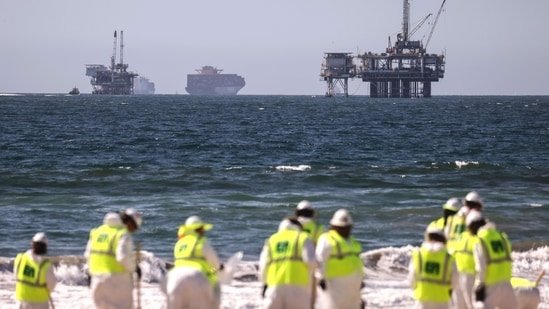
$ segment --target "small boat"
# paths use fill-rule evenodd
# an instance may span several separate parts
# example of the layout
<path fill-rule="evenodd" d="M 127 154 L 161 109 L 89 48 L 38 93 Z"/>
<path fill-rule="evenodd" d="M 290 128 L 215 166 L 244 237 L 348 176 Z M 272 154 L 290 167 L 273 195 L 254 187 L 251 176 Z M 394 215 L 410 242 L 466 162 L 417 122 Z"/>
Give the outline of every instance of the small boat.
<path fill-rule="evenodd" d="M 79 95 L 80 93 L 78 88 L 76 87 L 75 87 L 68 93 L 71 95 Z"/>

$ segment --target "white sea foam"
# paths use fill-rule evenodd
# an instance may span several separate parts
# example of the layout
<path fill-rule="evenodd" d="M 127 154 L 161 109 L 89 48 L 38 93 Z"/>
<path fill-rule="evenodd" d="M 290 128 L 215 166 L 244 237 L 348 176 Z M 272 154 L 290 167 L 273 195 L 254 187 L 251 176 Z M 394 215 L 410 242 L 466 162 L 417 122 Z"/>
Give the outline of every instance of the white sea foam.
<path fill-rule="evenodd" d="M 312 166 L 308 165 L 299 165 L 297 166 L 276 166 L 275 168 L 276 170 L 285 171 L 301 171 L 310 170 Z"/>
<path fill-rule="evenodd" d="M 411 290 L 406 282 L 407 266 L 413 246 L 391 247 L 364 252 L 361 256 L 364 262 L 366 275 L 362 296 L 367 303 L 367 308 L 412 308 L 414 304 Z M 69 309 L 76 308 L 89 309 L 93 308 L 88 288 L 84 285 L 85 279 L 82 269 L 81 258 L 75 257 L 63 258 L 56 267 L 55 272 L 59 282 L 52 296 L 56 309 Z M 238 266 L 231 284 L 222 286 L 222 309 L 252 309 L 261 307 L 261 285 L 257 280 L 257 261 L 243 261 Z M 159 280 L 162 275 L 162 262 L 148 252 L 140 265 L 144 273 L 143 281 L 140 286 L 140 297 L 142 309 L 165 309 L 165 296 L 159 288 Z M 525 277 L 531 280 L 535 279 L 540 270 L 544 269 L 549 270 L 549 247 L 541 247 L 524 252 L 513 252 L 513 268 L 514 275 Z M 14 294 L 14 280 L 5 258 L 0 258 L 4 266 L 0 272 L 0 300 L 1 308 L 9 308 L 15 305 Z M 543 278 L 539 286 L 542 300 L 539 309 L 549 309 L 549 276 Z M 136 295 L 133 301 L 138 301 Z"/>
<path fill-rule="evenodd" d="M 466 166 L 470 164 L 479 165 L 479 162 L 477 161 L 470 161 L 472 162 L 466 161 L 457 161 L 456 159 L 455 163 L 458 168 L 460 168 Z"/>

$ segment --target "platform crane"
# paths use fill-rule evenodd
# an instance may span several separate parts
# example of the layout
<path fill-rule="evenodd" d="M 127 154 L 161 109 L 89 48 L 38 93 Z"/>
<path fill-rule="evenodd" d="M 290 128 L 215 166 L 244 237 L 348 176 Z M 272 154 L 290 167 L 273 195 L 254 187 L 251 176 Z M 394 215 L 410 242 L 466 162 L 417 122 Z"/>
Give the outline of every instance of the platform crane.
<path fill-rule="evenodd" d="M 426 42 L 424 46 L 425 51 L 431 39 L 435 28 L 440 16 L 444 6 L 446 0 L 443 0 L 443 1 L 439 9 L 430 31 L 429 35 Z"/>

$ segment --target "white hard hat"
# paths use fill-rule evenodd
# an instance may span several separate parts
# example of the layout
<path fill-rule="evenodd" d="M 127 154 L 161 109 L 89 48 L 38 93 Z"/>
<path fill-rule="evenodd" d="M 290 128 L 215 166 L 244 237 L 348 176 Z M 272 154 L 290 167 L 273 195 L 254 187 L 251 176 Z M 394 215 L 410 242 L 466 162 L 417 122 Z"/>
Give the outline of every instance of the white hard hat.
<path fill-rule="evenodd" d="M 464 204 L 466 204 L 466 202 L 473 202 L 479 204 L 482 208 L 483 206 L 483 201 L 479 194 L 475 191 L 472 191 L 467 194 L 464 199 Z"/>
<path fill-rule="evenodd" d="M 466 218 L 466 226 L 470 226 L 473 222 L 477 222 L 483 220 L 484 218 L 481 212 L 476 210 L 471 210 L 468 214 Z"/>
<path fill-rule="evenodd" d="M 138 212 L 134 209 L 132 208 L 130 208 L 126 210 L 125 213 L 127 215 L 133 219 L 137 226 L 137 228 L 140 228 L 142 224 L 142 214 Z"/>
<path fill-rule="evenodd" d="M 443 230 L 439 228 L 434 225 L 429 225 L 426 229 L 425 234 L 426 236 L 430 234 L 435 234 L 439 235 L 443 237 L 445 237 L 444 231 Z"/>
<path fill-rule="evenodd" d="M 444 209 L 445 209 L 457 212 L 461 206 L 461 204 L 458 198 L 451 198 L 441 207 Z"/>
<path fill-rule="evenodd" d="M 43 232 L 39 232 L 34 235 L 32 239 L 32 242 L 38 242 L 46 244 L 48 244 L 48 239 L 45 233 Z"/>
<path fill-rule="evenodd" d="M 338 209 L 334 214 L 331 220 L 330 221 L 330 225 L 338 227 L 343 227 L 352 226 L 353 223 L 350 215 L 346 209 Z"/>
<path fill-rule="evenodd" d="M 296 208 L 298 210 L 308 209 L 312 209 L 312 206 L 310 202 L 306 200 L 304 200 L 300 202 L 299 203 Z"/>
<path fill-rule="evenodd" d="M 288 229 L 297 230 L 301 230 L 301 225 L 300 227 L 296 218 L 296 221 L 294 222 L 290 219 L 292 218 L 284 218 L 280 223 L 278 227 L 278 231 L 280 231 Z"/>
<path fill-rule="evenodd" d="M 122 222 L 119 214 L 117 213 L 112 212 L 110 213 L 105 214 L 103 221 L 103 225 L 104 224 L 112 226 L 118 225 L 122 225 Z"/>
<path fill-rule="evenodd" d="M 199 216 L 194 215 L 189 217 L 188 217 L 186 221 L 185 222 L 185 227 L 186 229 L 195 230 L 202 227 L 205 231 L 210 230 L 213 226 L 212 224 L 208 223 L 204 223 Z"/>

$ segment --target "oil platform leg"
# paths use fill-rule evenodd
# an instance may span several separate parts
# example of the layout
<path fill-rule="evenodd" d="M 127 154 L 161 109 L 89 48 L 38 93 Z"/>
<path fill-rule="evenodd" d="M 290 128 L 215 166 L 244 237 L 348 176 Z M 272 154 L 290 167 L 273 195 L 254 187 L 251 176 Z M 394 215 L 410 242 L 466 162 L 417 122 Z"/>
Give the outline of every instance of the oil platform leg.
<path fill-rule="evenodd" d="M 431 82 L 427 81 L 423 83 L 423 97 L 428 98 L 432 97 L 431 96 Z"/>
<path fill-rule="evenodd" d="M 375 82 L 371 82 L 370 85 L 370 97 L 373 98 L 377 98 L 378 96 L 377 83 Z"/>
<path fill-rule="evenodd" d="M 391 80 L 391 92 L 390 97 L 395 98 L 401 97 L 400 96 L 400 87 L 399 80 L 397 79 L 393 79 L 395 80 Z"/>
<path fill-rule="evenodd" d="M 402 97 L 405 98 L 410 98 L 411 96 L 410 81 L 402 81 Z"/>

